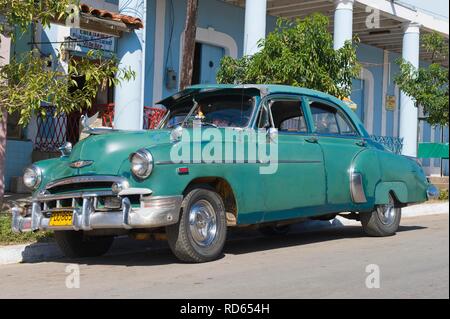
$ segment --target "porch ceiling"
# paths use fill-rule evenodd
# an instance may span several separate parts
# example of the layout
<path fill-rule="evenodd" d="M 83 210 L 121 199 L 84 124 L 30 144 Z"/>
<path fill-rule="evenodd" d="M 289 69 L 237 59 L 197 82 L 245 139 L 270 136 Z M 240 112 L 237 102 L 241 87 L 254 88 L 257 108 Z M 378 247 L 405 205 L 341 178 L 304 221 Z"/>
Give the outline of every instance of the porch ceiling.
<path fill-rule="evenodd" d="M 354 6 L 353 25 L 353 31 L 355 35 L 358 35 L 362 43 L 402 54 L 403 24 L 405 21 L 398 17 L 394 17 L 382 11 L 380 13 L 380 27 L 376 29 L 368 29 L 366 26 L 366 21 L 368 14 L 366 11 L 367 6 L 355 0 Z M 290 19 L 303 18 L 316 12 L 322 13 L 330 18 L 330 32 L 333 32 L 335 4 L 333 0 L 267 0 L 268 15 Z M 420 59 L 426 61 L 431 61 L 431 56 L 421 47 Z M 237 6 L 245 7 L 245 0 L 223 0 Z M 440 63 L 448 67 L 448 60 L 441 60 Z M 421 35 L 431 31 L 421 28 Z"/>

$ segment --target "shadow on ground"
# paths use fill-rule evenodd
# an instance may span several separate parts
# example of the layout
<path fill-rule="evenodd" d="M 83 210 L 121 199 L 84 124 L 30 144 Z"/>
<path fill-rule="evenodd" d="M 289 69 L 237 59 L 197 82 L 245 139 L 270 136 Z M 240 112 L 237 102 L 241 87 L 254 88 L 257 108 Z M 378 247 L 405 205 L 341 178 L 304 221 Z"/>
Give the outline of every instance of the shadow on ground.
<path fill-rule="evenodd" d="M 225 245 L 223 258 L 227 255 L 238 255 L 257 252 L 266 251 L 295 246 L 303 246 L 336 240 L 364 238 L 367 237 L 360 226 L 347 226 L 311 231 L 299 231 L 295 229 L 287 235 L 275 237 L 262 237 L 258 231 L 238 229 L 229 231 L 229 239 Z M 112 248 L 108 254 L 102 257 L 77 259 L 59 258 L 50 261 L 64 263 L 75 263 L 87 265 L 100 265 L 125 266 L 129 267 L 138 266 L 155 266 L 173 264 L 179 264 L 180 262 L 171 252 L 166 241 L 152 241 L 138 242 L 128 238 L 121 238 L 116 240 Z M 401 226 L 397 232 L 403 232 L 426 229 L 426 227 L 418 226 Z M 378 238 L 373 238 L 375 245 Z"/>

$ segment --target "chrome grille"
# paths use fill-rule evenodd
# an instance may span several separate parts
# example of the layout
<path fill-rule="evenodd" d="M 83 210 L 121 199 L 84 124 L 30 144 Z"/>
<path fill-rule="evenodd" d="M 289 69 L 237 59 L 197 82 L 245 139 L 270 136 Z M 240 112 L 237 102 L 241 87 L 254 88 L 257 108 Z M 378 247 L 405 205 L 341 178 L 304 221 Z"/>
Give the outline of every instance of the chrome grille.
<path fill-rule="evenodd" d="M 112 185 L 117 182 L 122 182 L 126 180 L 122 177 L 114 176 L 109 176 L 99 175 L 97 176 L 81 176 L 71 177 L 59 180 L 54 181 L 47 184 L 45 190 L 50 193 L 55 194 L 63 192 L 67 192 L 78 191 L 84 188 L 95 189 L 111 189 Z"/>

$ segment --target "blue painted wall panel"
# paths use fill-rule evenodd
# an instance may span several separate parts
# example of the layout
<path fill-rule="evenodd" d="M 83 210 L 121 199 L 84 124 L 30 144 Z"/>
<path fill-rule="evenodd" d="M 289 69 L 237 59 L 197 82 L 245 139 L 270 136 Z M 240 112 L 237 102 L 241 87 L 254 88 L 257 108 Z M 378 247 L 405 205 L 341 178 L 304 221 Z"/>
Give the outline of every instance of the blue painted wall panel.
<path fill-rule="evenodd" d="M 27 141 L 7 140 L 6 149 L 5 178 L 6 190 L 9 191 L 10 185 L 10 178 L 17 176 L 22 176 L 24 170 L 27 166 L 31 165 L 31 157 L 33 146 L 31 141 Z"/>
<path fill-rule="evenodd" d="M 382 100 L 382 89 L 383 67 L 383 50 L 378 48 L 363 44 L 360 44 L 357 50 L 357 57 L 359 61 L 363 64 L 363 67 L 370 71 L 374 77 L 374 102 L 373 125 L 373 134 L 377 135 L 381 135 L 381 122 Z M 366 119 L 368 119 L 370 115 L 365 113 Z M 367 82 L 366 86 L 370 84 Z M 366 90 L 367 93 L 367 87 Z"/>

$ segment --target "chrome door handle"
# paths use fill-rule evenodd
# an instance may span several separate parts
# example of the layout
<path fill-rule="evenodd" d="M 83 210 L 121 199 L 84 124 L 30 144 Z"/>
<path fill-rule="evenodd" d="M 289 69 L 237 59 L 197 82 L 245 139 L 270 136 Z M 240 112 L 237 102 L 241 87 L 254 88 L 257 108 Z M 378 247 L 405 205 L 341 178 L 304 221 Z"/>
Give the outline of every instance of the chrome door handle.
<path fill-rule="evenodd" d="M 311 137 L 309 138 L 305 138 L 305 141 L 309 143 L 318 143 L 319 139 L 316 137 Z"/>
<path fill-rule="evenodd" d="M 367 146 L 367 142 L 364 140 L 360 140 L 362 141 L 357 141 L 355 144 L 358 146 L 362 147 L 366 147 Z"/>

